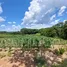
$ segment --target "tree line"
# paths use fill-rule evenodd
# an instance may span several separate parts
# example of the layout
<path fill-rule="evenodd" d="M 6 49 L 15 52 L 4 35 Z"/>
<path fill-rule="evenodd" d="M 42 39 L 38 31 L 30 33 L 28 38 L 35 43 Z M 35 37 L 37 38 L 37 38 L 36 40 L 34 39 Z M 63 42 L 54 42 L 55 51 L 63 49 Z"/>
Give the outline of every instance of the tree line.
<path fill-rule="evenodd" d="M 60 22 L 57 24 L 49 28 L 36 29 L 28 29 L 24 28 L 19 31 L 23 34 L 32 34 L 41 33 L 39 34 L 44 36 L 51 37 L 57 37 L 65 39 L 67 39 L 67 21 L 63 22 Z"/>
<path fill-rule="evenodd" d="M 67 21 L 63 22 L 60 22 L 57 24 L 49 28 L 36 29 L 31 29 L 23 28 L 19 31 L 15 32 L 11 32 L 1 31 L 0 33 L 13 34 L 23 34 L 21 35 L 30 34 L 35 34 L 39 33 L 41 35 L 49 37 L 57 37 L 65 39 L 67 39 Z"/>

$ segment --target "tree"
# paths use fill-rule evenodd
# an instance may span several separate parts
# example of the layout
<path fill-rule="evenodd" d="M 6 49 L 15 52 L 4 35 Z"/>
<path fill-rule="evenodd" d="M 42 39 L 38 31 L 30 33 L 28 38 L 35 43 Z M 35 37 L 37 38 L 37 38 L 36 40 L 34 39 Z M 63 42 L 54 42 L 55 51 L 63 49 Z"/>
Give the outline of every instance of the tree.
<path fill-rule="evenodd" d="M 38 33 L 38 29 L 30 29 L 24 28 L 19 31 L 23 34 L 34 34 Z"/>
<path fill-rule="evenodd" d="M 64 34 L 64 38 L 67 39 L 67 21 L 65 21 L 65 23 L 63 27 Z"/>

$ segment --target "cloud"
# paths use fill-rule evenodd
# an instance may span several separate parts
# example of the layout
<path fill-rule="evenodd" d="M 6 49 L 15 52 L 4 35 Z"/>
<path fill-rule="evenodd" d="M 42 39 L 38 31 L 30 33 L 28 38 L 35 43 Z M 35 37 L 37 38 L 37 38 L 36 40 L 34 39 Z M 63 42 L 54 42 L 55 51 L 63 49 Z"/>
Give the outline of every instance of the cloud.
<path fill-rule="evenodd" d="M 50 20 L 53 20 L 56 16 L 56 14 L 52 15 L 54 16 L 51 16 Z"/>
<path fill-rule="evenodd" d="M 5 20 L 6 19 L 0 16 L 0 22 L 4 22 Z M 0 15 L 3 11 L 3 10 L 0 2 Z"/>
<path fill-rule="evenodd" d="M 39 25 L 39 24 L 45 24 L 45 25 L 49 25 L 50 26 L 52 21 L 51 21 L 52 19 L 54 19 L 55 16 L 53 16 L 54 14 L 58 13 L 57 11 L 59 11 L 60 13 L 60 15 L 64 12 L 64 9 L 67 7 L 67 0 L 64 1 L 64 0 L 33 0 L 30 2 L 30 6 L 28 7 L 28 11 L 25 12 L 25 15 L 24 18 L 22 19 L 22 23 L 20 24 L 25 25 L 27 27 L 28 25 L 35 24 L 37 25 L 38 24 Z M 51 18 L 51 20 L 50 19 Z M 53 17 L 52 16 L 53 16 Z M 52 18 L 51 17 L 52 17 Z M 45 26 L 46 27 L 46 26 Z"/>
<path fill-rule="evenodd" d="M 11 32 L 12 31 L 20 31 L 21 27 L 20 25 L 12 25 L 11 29 L 12 28 Z"/>
<path fill-rule="evenodd" d="M 66 6 L 62 6 L 59 11 L 58 16 L 62 16 L 62 15 L 64 12 L 66 8 Z"/>
<path fill-rule="evenodd" d="M 0 15 L 3 11 L 1 4 L 0 2 Z"/>
<path fill-rule="evenodd" d="M 17 23 L 15 22 L 14 20 L 13 24 Z"/>
<path fill-rule="evenodd" d="M 16 25 L 12 25 L 12 27 L 16 27 Z"/>
<path fill-rule="evenodd" d="M 20 25 L 12 25 L 10 26 L 3 24 L 1 25 L 0 26 L 0 31 L 10 31 L 8 32 L 13 31 L 20 31 L 21 27 Z"/>
<path fill-rule="evenodd" d="M 1 27 L 5 27 L 5 24 L 2 24 Z"/>
<path fill-rule="evenodd" d="M 32 26 L 28 26 L 25 28 L 37 29 L 49 27 L 49 25 L 41 24 L 36 24 L 38 25 L 35 24 L 30 25 Z"/>
<path fill-rule="evenodd" d="M 53 25 L 57 24 L 58 22 L 59 24 L 60 19 L 58 19 L 50 23 Z"/>
<path fill-rule="evenodd" d="M 8 24 L 16 24 L 16 22 L 14 21 L 12 22 L 8 22 Z"/>
<path fill-rule="evenodd" d="M 0 22 L 2 22 L 7 21 L 2 17 L 0 17 Z"/>
<path fill-rule="evenodd" d="M 12 24 L 12 22 L 8 22 L 8 24 Z"/>

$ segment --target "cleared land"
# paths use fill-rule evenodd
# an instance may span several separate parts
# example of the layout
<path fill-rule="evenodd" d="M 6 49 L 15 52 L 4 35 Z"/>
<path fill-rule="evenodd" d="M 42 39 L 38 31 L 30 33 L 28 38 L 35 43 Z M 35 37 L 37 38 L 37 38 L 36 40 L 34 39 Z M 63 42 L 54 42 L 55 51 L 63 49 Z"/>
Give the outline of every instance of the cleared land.
<path fill-rule="evenodd" d="M 55 63 L 56 65 L 60 64 L 60 65 L 56 67 L 61 67 L 64 65 L 61 66 L 62 62 L 64 63 L 64 61 L 67 61 L 66 58 L 67 60 L 67 40 L 60 39 L 58 38 L 54 38 L 42 36 L 36 35 L 13 35 L 7 34 L 9 35 L 4 34 L 0 34 L 0 67 L 55 67 Z M 66 62 L 65 64 L 67 64 Z"/>

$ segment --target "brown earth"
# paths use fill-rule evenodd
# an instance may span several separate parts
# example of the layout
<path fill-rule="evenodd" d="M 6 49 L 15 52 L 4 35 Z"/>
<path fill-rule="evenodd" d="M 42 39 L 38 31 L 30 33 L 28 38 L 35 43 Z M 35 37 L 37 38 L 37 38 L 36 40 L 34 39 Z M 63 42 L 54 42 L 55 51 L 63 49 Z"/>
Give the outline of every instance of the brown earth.
<path fill-rule="evenodd" d="M 8 57 L 7 53 L 8 55 L 8 52 L 3 50 L 4 51 L 0 51 L 0 67 L 36 67 L 36 62 L 35 64 L 33 59 L 36 53 L 36 50 L 35 52 L 33 51 L 25 51 L 24 53 L 19 50 L 15 50 L 15 52 L 13 51 L 11 52 L 14 52 L 12 56 L 10 57 Z M 67 47 L 62 45 L 58 46 L 60 45 L 56 45 L 52 47 L 48 50 L 42 52 L 42 56 L 44 57 L 46 61 L 48 66 L 52 65 L 53 64 L 57 64 L 61 62 L 65 59 L 67 59 L 67 50 L 62 56 L 58 56 L 53 53 L 53 51 L 54 49 L 63 48 L 61 47 L 65 48 Z M 39 55 L 41 55 L 39 51 L 38 54 Z M 22 53 L 23 53 L 23 54 L 22 55 Z"/>

